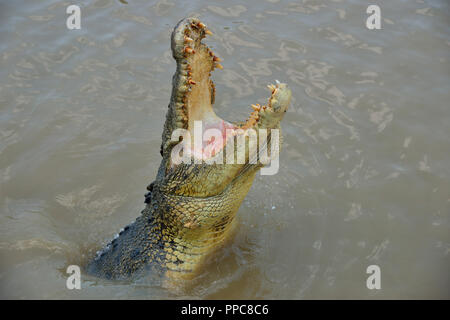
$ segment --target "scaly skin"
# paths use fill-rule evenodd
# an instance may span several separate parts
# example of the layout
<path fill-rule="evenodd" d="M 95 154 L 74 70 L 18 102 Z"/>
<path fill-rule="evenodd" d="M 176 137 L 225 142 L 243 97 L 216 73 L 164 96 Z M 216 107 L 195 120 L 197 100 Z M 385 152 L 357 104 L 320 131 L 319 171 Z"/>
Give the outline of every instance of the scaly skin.
<path fill-rule="evenodd" d="M 215 88 L 209 73 L 216 68 L 222 68 L 217 57 L 201 41 L 210 31 L 197 18 L 188 18 L 179 22 L 173 31 L 171 43 L 173 56 L 177 64 L 177 69 L 173 79 L 173 89 L 162 136 L 161 154 L 163 158 L 155 181 L 148 187 L 149 192 L 146 196 L 146 207 L 135 221 L 120 232 L 118 236 L 89 263 L 86 269 L 90 274 L 110 279 L 128 279 L 142 274 L 150 269 L 160 272 L 169 279 L 192 278 L 208 258 L 230 235 L 236 213 L 251 186 L 256 172 L 263 166 L 258 157 L 249 146 L 250 142 L 246 133 L 246 129 L 279 129 L 279 125 L 290 102 L 291 93 L 285 84 L 270 85 L 271 96 L 266 106 L 252 105 L 254 110 L 247 121 L 239 125 L 226 122 L 216 116 L 212 108 L 214 102 Z M 237 135 L 246 135 L 245 163 L 241 164 L 184 164 L 173 164 L 171 157 L 172 150 L 178 142 L 171 141 L 171 136 L 175 129 L 186 129 L 193 134 L 193 122 L 201 119 L 207 127 L 243 129 Z M 222 146 L 217 154 L 221 154 L 226 158 L 226 149 Z M 269 135 L 266 144 L 269 150 L 272 142 Z M 257 159 L 250 164 L 250 159 Z M 235 148 L 231 150 L 236 154 Z"/>

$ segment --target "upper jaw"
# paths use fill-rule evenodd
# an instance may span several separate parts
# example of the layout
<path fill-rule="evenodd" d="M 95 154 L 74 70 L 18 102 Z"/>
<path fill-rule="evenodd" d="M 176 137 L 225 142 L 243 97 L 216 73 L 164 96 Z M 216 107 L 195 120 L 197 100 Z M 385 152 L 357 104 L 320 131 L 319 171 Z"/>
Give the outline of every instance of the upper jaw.
<path fill-rule="evenodd" d="M 176 110 L 177 118 L 177 128 L 187 128 L 196 120 L 201 120 L 204 118 L 218 118 L 215 114 L 212 108 L 214 101 L 215 90 L 214 85 L 210 77 L 211 72 L 217 67 L 222 68 L 218 62 L 220 59 L 204 44 L 200 41 L 208 34 L 212 34 L 201 21 L 195 18 L 188 18 L 179 22 L 173 31 L 171 44 L 173 56 L 177 63 L 177 70 L 175 77 L 177 81 L 173 85 L 173 95 L 177 103 L 173 106 Z"/>

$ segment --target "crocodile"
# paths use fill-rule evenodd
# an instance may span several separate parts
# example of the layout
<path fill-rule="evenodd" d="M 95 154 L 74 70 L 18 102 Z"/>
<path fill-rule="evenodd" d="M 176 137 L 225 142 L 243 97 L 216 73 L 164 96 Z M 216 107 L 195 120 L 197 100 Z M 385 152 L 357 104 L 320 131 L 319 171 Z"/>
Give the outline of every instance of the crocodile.
<path fill-rule="evenodd" d="M 172 80 L 172 92 L 163 130 L 160 151 L 162 158 L 155 180 L 147 187 L 148 191 L 145 195 L 145 208 L 134 222 L 122 229 L 118 235 L 87 264 L 86 269 L 88 274 L 107 279 L 118 280 L 130 279 L 150 270 L 158 272 L 167 279 L 190 279 L 197 274 L 215 251 L 229 239 L 236 222 L 235 216 L 254 179 L 256 172 L 264 166 L 260 153 L 253 148 L 250 130 L 266 129 L 266 139 L 257 138 L 273 158 L 271 146 L 278 142 L 272 136 L 275 129 L 280 130 L 280 123 L 290 103 L 291 92 L 286 84 L 277 82 L 268 86 L 271 93 L 266 105 L 255 104 L 250 106 L 254 109 L 247 120 L 237 123 L 228 122 L 217 116 L 212 108 L 216 93 L 210 72 L 222 68 L 221 61 L 202 40 L 213 33 L 198 18 L 185 18 L 176 25 L 171 36 L 171 50 L 176 63 L 176 71 Z M 202 141 L 199 152 L 198 145 L 191 148 L 186 135 L 174 139 L 174 133 L 178 130 L 191 133 L 191 139 L 195 133 L 195 124 L 198 120 L 202 122 L 204 130 L 213 128 L 219 131 L 226 139 Z M 218 157 L 237 156 L 237 139 L 242 138 L 245 143 L 243 149 L 244 161 L 225 163 L 207 161 Z M 192 161 L 175 161 L 173 154 L 179 145 L 186 146 L 179 154 L 190 156 Z M 206 148 L 212 152 L 206 153 Z"/>

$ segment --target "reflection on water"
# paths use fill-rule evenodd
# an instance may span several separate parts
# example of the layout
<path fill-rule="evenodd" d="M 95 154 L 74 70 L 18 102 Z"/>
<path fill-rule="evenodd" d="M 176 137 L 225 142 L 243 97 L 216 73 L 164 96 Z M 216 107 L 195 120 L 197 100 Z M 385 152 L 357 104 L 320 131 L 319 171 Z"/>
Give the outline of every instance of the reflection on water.
<path fill-rule="evenodd" d="M 382 30 L 365 29 L 366 1 L 261 1 L 257 3 L 232 1 L 126 1 L 100 0 L 82 2 L 82 30 L 67 30 L 65 24 L 67 2 L 49 1 L 7 1 L 0 3 L 0 184 L 0 262 L 1 298 L 286 298 L 449 298 L 450 196 L 449 109 L 449 4 L 445 1 L 379 1 L 382 17 Z M 263 103 L 268 95 L 264 86 L 276 79 L 287 82 L 293 90 L 292 104 L 283 123 L 284 144 L 279 174 L 258 177 L 239 211 L 239 228 L 231 244 L 219 252 L 188 291 L 171 294 L 155 281 L 111 282 L 84 276 L 81 290 L 75 292 L 65 289 L 66 266 L 84 263 L 123 226 L 134 220 L 143 207 L 145 187 L 154 177 L 160 160 L 159 144 L 175 66 L 168 44 L 172 28 L 182 17 L 193 14 L 199 16 L 215 33 L 206 42 L 223 60 L 224 69 L 213 74 L 218 92 L 215 107 L 219 115 L 232 121 L 248 117 L 250 103 Z M 366 289 L 366 268 L 373 263 L 381 267 L 382 290 Z"/>

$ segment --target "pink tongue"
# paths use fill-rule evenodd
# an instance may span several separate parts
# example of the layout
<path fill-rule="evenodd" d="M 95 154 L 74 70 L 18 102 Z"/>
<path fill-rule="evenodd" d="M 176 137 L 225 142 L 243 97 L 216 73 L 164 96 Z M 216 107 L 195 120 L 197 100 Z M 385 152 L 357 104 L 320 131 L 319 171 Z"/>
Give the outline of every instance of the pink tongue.
<path fill-rule="evenodd" d="M 203 128 L 202 137 L 202 151 L 192 145 L 192 152 L 195 157 L 199 159 L 212 157 L 222 150 L 226 141 L 226 129 L 235 129 L 235 127 L 230 123 L 223 120 L 218 121 L 210 122 L 204 122 L 202 128 Z M 209 129 L 214 129 L 219 129 L 222 134 L 222 139 L 217 139 L 213 136 L 207 141 L 203 140 L 204 133 Z"/>

